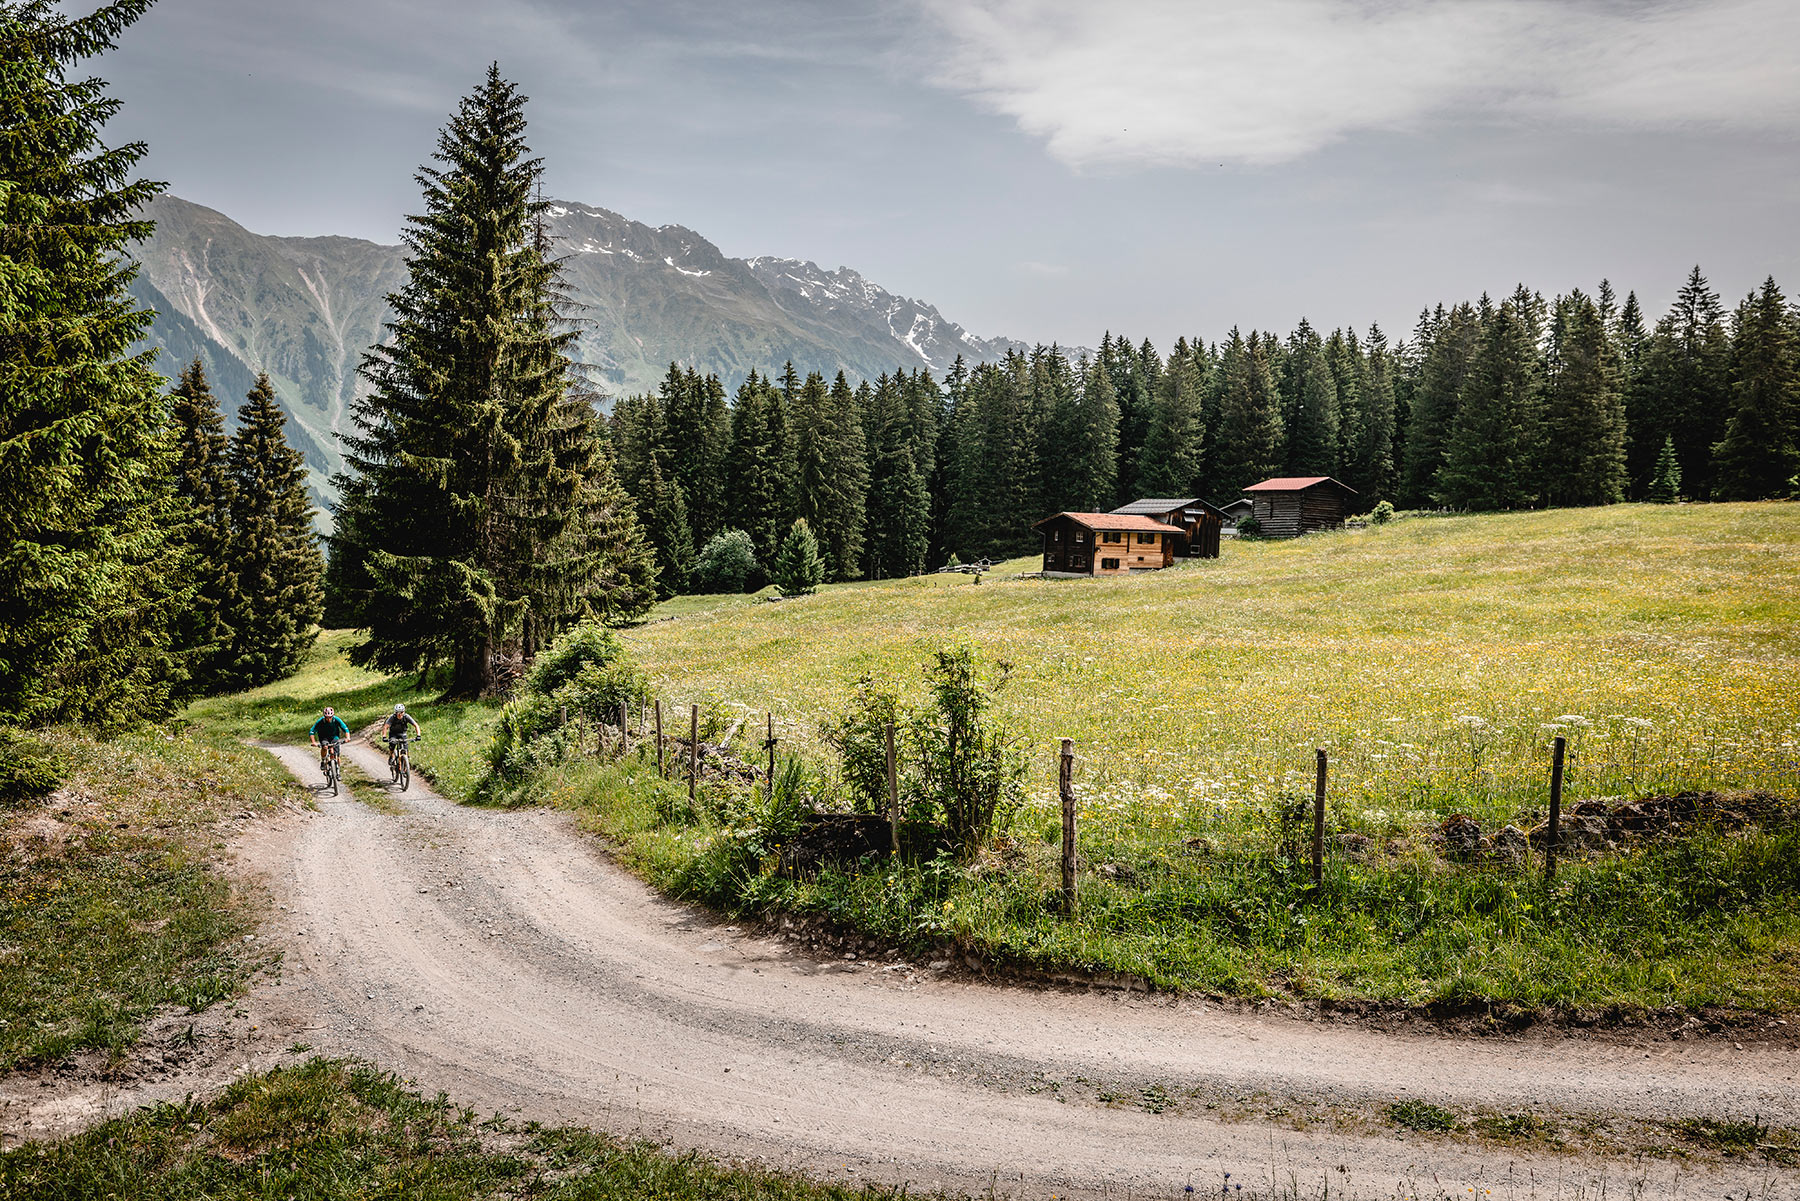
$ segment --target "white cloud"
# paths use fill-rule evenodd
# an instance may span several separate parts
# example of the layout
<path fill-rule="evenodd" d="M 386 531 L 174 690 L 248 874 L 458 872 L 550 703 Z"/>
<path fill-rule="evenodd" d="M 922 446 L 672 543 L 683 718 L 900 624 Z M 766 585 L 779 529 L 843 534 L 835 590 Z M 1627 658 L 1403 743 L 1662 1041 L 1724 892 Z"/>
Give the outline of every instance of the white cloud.
<path fill-rule="evenodd" d="M 1606 0 L 1252 0 L 1233 3 L 1162 0 L 917 0 L 946 37 L 938 82 L 1013 118 L 1069 165 L 1267 163 L 1295 159 L 1360 131 L 1413 131 L 1443 121 L 1475 119 L 1659 127 L 1696 124 L 1792 132 L 1800 126 L 1800 6 L 1792 0 Z"/>

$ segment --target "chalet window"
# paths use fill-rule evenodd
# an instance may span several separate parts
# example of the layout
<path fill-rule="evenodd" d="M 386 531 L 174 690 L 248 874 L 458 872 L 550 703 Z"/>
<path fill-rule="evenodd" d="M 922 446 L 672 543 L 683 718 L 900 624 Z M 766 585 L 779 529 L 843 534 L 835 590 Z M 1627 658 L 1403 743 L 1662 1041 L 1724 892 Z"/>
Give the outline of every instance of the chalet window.
<path fill-rule="evenodd" d="M 1054 530 L 1052 540 L 1055 542 L 1060 542 L 1061 538 L 1061 530 Z"/>
<path fill-rule="evenodd" d="M 1085 543 L 1085 532 L 1081 531 L 1075 531 L 1075 543 Z"/>
<path fill-rule="evenodd" d="M 1072 566 L 1076 568 L 1086 568 L 1086 557 L 1081 555 L 1075 555 L 1072 560 Z"/>
<path fill-rule="evenodd" d="M 1104 558 L 1101 565 L 1103 570 L 1118 570 L 1120 565 L 1120 560 L 1115 558 Z"/>
<path fill-rule="evenodd" d="M 1105 532 L 1102 536 L 1102 541 L 1108 543 L 1119 543 L 1122 539 L 1122 535 L 1117 532 Z"/>
<path fill-rule="evenodd" d="M 1156 541 L 1157 535 L 1146 533 L 1140 533 L 1138 536 L 1138 542 L 1141 544 L 1151 544 Z"/>

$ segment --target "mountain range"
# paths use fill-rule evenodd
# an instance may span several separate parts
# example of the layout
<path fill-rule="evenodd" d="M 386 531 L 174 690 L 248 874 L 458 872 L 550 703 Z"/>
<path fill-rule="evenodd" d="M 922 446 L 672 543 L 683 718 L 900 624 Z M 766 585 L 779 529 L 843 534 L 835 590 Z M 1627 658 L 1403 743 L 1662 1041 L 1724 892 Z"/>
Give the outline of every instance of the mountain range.
<path fill-rule="evenodd" d="M 975 337 L 925 302 L 892 294 L 846 266 L 829 272 L 809 261 L 771 257 L 732 259 L 696 232 L 672 224 L 653 228 L 610 211 L 568 201 L 552 201 L 545 225 L 563 259 L 564 287 L 580 325 L 574 355 L 604 393 L 619 395 L 654 390 L 672 362 L 720 376 L 731 389 L 751 370 L 775 374 L 790 360 L 799 371 L 846 372 L 853 380 L 922 367 L 940 375 L 960 355 L 969 363 L 996 360 L 1024 343 Z M 404 248 L 345 237 L 282 237 L 254 234 L 222 214 L 170 195 L 149 206 L 156 233 L 134 251 L 143 268 L 132 288 L 139 301 L 158 312 L 148 340 L 161 349 L 156 366 L 170 378 L 195 357 L 202 359 L 229 419 L 259 370 L 268 373 L 291 420 L 290 438 L 306 457 L 317 500 L 329 502 L 341 455 L 335 434 L 347 424 L 349 406 L 363 385 L 355 370 L 365 349 L 383 336 L 388 294 L 405 285 Z"/>

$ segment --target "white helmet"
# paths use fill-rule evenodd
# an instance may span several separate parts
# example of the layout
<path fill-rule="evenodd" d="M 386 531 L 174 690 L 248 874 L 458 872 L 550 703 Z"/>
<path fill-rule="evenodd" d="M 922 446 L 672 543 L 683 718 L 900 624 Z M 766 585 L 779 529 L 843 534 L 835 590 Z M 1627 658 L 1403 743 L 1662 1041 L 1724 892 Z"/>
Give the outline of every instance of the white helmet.
<path fill-rule="evenodd" d="M 405 705 L 397 702 L 394 707 L 394 713 L 400 714 L 405 712 Z"/>

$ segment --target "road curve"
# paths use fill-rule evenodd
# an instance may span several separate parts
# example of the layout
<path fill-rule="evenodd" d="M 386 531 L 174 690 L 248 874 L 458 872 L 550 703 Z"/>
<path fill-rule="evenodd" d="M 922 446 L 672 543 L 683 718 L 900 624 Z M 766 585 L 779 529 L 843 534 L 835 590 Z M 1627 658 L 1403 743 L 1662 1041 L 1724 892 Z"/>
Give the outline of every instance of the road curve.
<path fill-rule="evenodd" d="M 1322 1120 L 1300 1130 L 1278 1122 L 1223 1120 L 1187 1094 L 1313 1114 L 1351 1114 L 1400 1097 L 1497 1108 L 1661 1118 L 1707 1115 L 1800 1125 L 1796 1054 L 1766 1044 L 1745 1052 L 1721 1041 L 1602 1042 L 1559 1033 L 1467 1040 L 1430 1030 L 1394 1033 L 1230 1010 L 1191 1001 L 994 987 L 895 963 L 822 962 L 658 896 L 546 810 L 503 812 L 452 805 L 416 781 L 395 813 L 345 797 L 329 799 L 250 851 L 281 907 L 272 934 L 288 950 L 279 992 L 310 1019 L 306 1040 L 319 1052 L 362 1054 L 477 1108 L 594 1126 L 840 1179 L 993 1190 L 1004 1196 L 1151 1196 L 1216 1191 L 1225 1173 L 1259 1191 L 1381 1196 L 1508 1189 L 1509 1195 L 1549 1197 L 1623 1188 L 1631 1195 L 1800 1197 L 1800 1176 L 1757 1161 L 1694 1169 L 1677 1160 L 1579 1159 L 1392 1132 L 1379 1122 Z M 269 747 L 303 782 L 317 781 L 317 762 L 305 748 Z M 345 759 L 377 780 L 387 775 L 378 750 L 349 743 Z M 1137 1103 L 1148 1089 L 1177 1100 L 1163 1113 Z"/>

